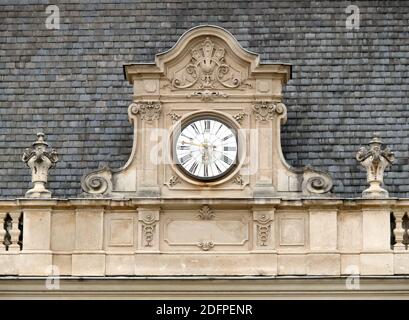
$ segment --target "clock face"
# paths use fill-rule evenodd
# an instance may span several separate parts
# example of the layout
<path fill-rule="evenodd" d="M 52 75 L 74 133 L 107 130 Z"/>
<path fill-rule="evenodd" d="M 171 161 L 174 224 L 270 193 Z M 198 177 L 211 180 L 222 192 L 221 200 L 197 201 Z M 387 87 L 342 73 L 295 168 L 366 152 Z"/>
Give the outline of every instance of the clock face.
<path fill-rule="evenodd" d="M 213 180 L 223 176 L 231 170 L 236 163 L 237 153 L 237 141 L 235 131 L 223 122 L 213 118 L 202 118 L 193 121 L 184 126 L 176 140 L 175 153 L 177 161 L 183 170 L 189 175 L 197 179 L 204 180 Z"/>

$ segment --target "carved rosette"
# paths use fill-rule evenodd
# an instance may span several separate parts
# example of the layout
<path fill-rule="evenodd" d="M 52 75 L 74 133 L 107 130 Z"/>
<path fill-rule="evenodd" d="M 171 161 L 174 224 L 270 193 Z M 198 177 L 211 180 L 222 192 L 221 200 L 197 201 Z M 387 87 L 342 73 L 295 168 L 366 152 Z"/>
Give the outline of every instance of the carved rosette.
<path fill-rule="evenodd" d="M 392 164 L 395 158 L 394 154 L 387 148 L 382 149 L 382 142 L 376 135 L 369 143 L 370 147 L 368 151 L 364 146 L 359 149 L 356 155 L 356 158 L 367 171 L 367 182 L 371 185 L 367 189 L 363 191 L 362 196 L 364 197 L 371 198 L 388 197 L 388 191 L 384 189 L 380 186 L 383 184 L 383 178 L 385 169 Z"/>
<path fill-rule="evenodd" d="M 26 192 L 26 197 L 31 198 L 51 198 L 51 192 L 45 188 L 46 184 L 48 180 L 48 170 L 57 164 L 58 158 L 57 152 L 53 149 L 51 151 L 47 150 L 48 144 L 44 140 L 44 133 L 37 133 L 37 140 L 32 144 L 33 148 L 31 149 L 27 148 L 23 154 L 22 160 L 31 170 L 33 188 Z"/>
<path fill-rule="evenodd" d="M 160 102 L 156 101 L 139 101 L 141 102 L 136 102 L 132 103 L 129 107 L 129 112 L 133 115 L 140 115 L 141 119 L 146 121 L 151 122 L 160 118 L 161 110 L 161 106 Z"/>
<path fill-rule="evenodd" d="M 179 89 L 193 88 L 208 89 L 219 87 L 224 88 L 237 88 L 243 83 L 244 79 L 241 78 L 241 73 L 228 64 L 225 59 L 226 54 L 225 49 L 220 47 L 208 37 L 196 46 L 190 52 L 191 58 L 188 64 L 174 74 L 175 75 L 171 82 L 172 87 Z"/>
<path fill-rule="evenodd" d="M 200 209 L 199 212 L 198 217 L 203 220 L 211 220 L 215 218 L 215 214 L 214 214 L 212 209 L 207 205 L 203 205 Z"/>
<path fill-rule="evenodd" d="M 330 192 L 333 186 L 332 177 L 327 173 L 313 168 L 307 165 L 303 170 L 302 190 L 304 194 L 316 195 L 325 194 Z"/>
<path fill-rule="evenodd" d="M 256 120 L 261 121 L 266 121 L 274 119 L 274 116 L 283 114 L 286 109 L 285 105 L 284 104 L 280 102 L 264 101 L 257 101 L 252 105 Z"/>
<path fill-rule="evenodd" d="M 85 193 L 89 194 L 93 196 L 102 196 L 108 194 L 112 191 L 112 175 L 111 171 L 108 167 L 104 167 L 83 176 L 81 180 L 81 186 Z"/>

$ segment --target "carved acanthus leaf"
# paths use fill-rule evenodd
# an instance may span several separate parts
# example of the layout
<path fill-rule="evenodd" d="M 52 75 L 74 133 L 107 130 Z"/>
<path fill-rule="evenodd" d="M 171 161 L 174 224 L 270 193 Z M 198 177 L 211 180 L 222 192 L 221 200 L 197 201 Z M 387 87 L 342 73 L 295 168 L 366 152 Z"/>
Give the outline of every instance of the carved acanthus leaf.
<path fill-rule="evenodd" d="M 130 112 L 134 115 L 140 114 L 142 120 L 151 121 L 159 119 L 161 111 L 161 106 L 160 102 L 156 101 L 141 101 L 139 102 L 135 102 L 130 105 Z"/>
<path fill-rule="evenodd" d="M 241 124 L 243 120 L 244 120 L 247 115 L 246 113 L 242 112 L 241 112 L 233 116 L 233 117 L 237 122 Z"/>
<path fill-rule="evenodd" d="M 177 184 L 177 183 L 181 183 L 181 181 L 179 177 L 174 175 L 172 175 L 169 179 L 169 186 L 173 186 Z"/>
<path fill-rule="evenodd" d="M 174 123 L 178 121 L 181 117 L 182 116 L 174 112 L 170 112 L 166 115 L 169 115 L 172 121 L 172 123 Z"/>
<path fill-rule="evenodd" d="M 234 183 L 242 186 L 244 183 L 243 179 L 241 175 L 237 175 L 232 181 L 232 183 Z"/>
<path fill-rule="evenodd" d="M 203 220 L 210 220 L 215 218 L 215 216 L 213 212 L 209 206 L 208 205 L 204 205 L 200 208 L 198 217 Z"/>
<path fill-rule="evenodd" d="M 257 120 L 260 121 L 265 121 L 270 120 L 274 118 L 276 114 L 280 115 L 284 112 L 286 108 L 284 104 L 280 102 L 264 101 L 258 101 L 254 103 L 253 104 L 253 111 Z"/>

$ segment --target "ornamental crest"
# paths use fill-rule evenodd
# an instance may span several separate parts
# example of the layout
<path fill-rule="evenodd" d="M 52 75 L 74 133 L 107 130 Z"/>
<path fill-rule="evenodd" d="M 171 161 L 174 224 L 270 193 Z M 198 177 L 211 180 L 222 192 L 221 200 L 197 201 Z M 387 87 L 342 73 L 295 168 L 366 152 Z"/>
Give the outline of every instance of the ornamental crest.
<path fill-rule="evenodd" d="M 208 36 L 204 41 L 192 49 L 190 53 L 191 58 L 188 64 L 183 68 L 175 73 L 174 77 L 171 82 L 173 88 L 181 89 L 192 88 L 206 89 L 219 88 L 236 88 L 240 86 L 243 81 L 241 73 L 228 64 L 225 59 L 225 50 L 213 42 Z"/>

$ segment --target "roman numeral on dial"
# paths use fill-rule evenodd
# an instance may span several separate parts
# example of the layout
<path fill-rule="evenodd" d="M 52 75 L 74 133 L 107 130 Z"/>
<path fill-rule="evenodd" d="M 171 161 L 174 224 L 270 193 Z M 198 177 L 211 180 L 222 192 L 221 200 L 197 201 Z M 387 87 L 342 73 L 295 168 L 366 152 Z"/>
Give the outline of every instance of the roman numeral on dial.
<path fill-rule="evenodd" d="M 195 174 L 196 170 L 198 166 L 198 163 L 196 162 L 194 162 L 190 168 L 189 171 L 191 174 Z"/>
<path fill-rule="evenodd" d="M 208 169 L 208 165 L 204 165 L 204 176 L 207 177 L 209 176 Z"/>
<path fill-rule="evenodd" d="M 190 154 L 188 154 L 186 155 L 181 158 L 180 159 L 181 164 L 183 165 L 189 161 L 192 157 Z"/>
<path fill-rule="evenodd" d="M 205 132 L 210 132 L 210 130 L 211 122 L 209 120 L 205 120 Z"/>
<path fill-rule="evenodd" d="M 196 134 L 200 134 L 200 132 L 195 123 L 194 123 L 192 124 L 191 125 L 191 126 L 194 130 L 196 133 Z"/>
<path fill-rule="evenodd" d="M 232 164 L 233 160 L 232 160 L 225 155 L 224 154 L 222 158 L 223 162 L 224 162 L 229 165 Z"/>

